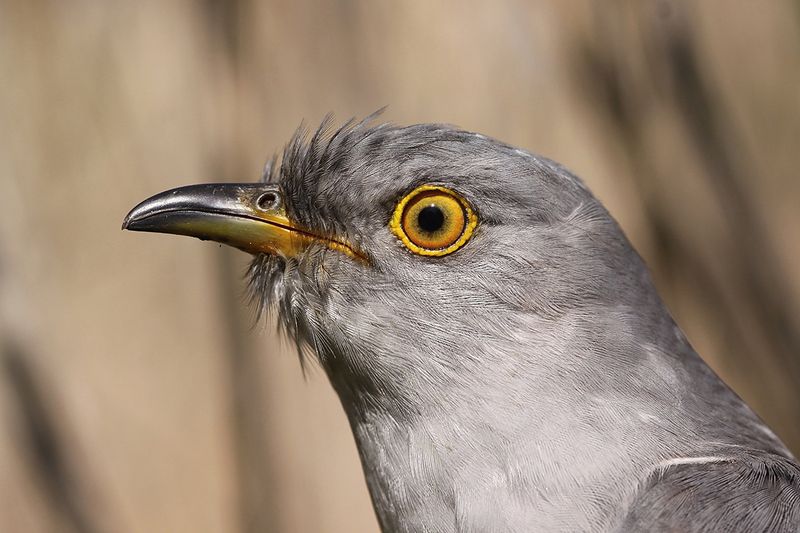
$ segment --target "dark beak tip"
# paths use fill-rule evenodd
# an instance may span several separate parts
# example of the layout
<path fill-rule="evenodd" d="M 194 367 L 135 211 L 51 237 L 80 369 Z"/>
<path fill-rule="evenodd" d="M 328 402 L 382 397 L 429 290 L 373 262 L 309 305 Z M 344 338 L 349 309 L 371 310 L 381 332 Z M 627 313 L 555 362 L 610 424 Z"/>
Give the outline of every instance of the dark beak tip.
<path fill-rule="evenodd" d="M 133 216 L 135 209 L 129 212 L 124 218 L 121 225 L 121 230 L 136 230 L 132 226 L 135 222 L 135 217 Z"/>

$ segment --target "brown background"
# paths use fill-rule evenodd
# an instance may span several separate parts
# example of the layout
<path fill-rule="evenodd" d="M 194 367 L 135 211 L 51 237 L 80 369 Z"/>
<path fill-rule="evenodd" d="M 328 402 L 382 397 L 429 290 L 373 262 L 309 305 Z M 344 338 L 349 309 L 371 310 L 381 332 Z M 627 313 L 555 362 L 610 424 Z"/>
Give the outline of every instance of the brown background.
<path fill-rule="evenodd" d="M 291 347 L 273 336 L 273 325 L 255 324 L 243 300 L 244 254 L 185 238 L 124 233 L 118 229 L 126 210 L 151 193 L 191 182 L 256 180 L 267 157 L 284 144 L 302 118 L 314 125 L 330 110 L 342 120 L 390 104 L 383 118 L 402 123 L 443 121 L 488 134 L 559 160 L 581 175 L 617 218 L 651 266 L 663 296 L 700 353 L 796 450 L 800 450 L 800 308 L 800 179 L 800 4 L 796 1 L 619 2 L 427 1 L 385 2 L 0 0 L 0 499 L 0 532 L 253 532 L 376 531 L 376 526 L 346 420 L 321 371 L 314 370 L 305 382 Z"/>

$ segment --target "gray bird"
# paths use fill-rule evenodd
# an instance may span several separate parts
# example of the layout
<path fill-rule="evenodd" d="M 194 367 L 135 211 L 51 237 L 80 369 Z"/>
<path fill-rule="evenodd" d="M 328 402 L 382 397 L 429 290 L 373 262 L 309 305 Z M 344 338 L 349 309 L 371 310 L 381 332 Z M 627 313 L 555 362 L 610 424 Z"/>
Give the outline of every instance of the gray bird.
<path fill-rule="evenodd" d="M 350 421 L 380 526 L 386 532 L 673 531 L 800 531 L 800 467 L 786 446 L 698 356 L 663 305 L 644 264 L 612 217 L 577 177 L 556 163 L 484 136 L 441 125 L 394 126 L 364 121 L 332 130 L 327 122 L 311 136 L 298 132 L 283 153 L 280 165 L 269 164 L 260 183 L 193 185 L 158 194 L 136 206 L 123 222 L 124 229 L 189 235 L 228 244 L 255 255 L 249 271 L 250 288 L 262 309 L 276 309 L 282 326 L 304 351 L 313 353 L 327 373 Z"/>

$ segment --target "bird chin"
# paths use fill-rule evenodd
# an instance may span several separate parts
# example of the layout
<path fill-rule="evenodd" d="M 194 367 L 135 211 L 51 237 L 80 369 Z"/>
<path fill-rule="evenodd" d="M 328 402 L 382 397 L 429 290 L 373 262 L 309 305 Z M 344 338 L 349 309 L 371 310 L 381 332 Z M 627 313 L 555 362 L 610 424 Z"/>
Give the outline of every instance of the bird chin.
<path fill-rule="evenodd" d="M 314 306 L 310 306 L 303 282 L 308 276 L 300 273 L 303 266 L 296 258 L 285 258 L 279 255 L 262 253 L 254 256 L 247 273 L 250 302 L 257 307 L 257 319 L 277 313 L 277 325 L 298 347 L 304 353 L 303 344 L 313 344 L 308 340 L 312 335 L 309 331 L 309 310 Z M 312 258 L 305 258 L 307 263 Z"/>
<path fill-rule="evenodd" d="M 268 312 L 283 299 L 284 292 L 284 278 L 286 274 L 287 260 L 275 254 L 260 253 L 254 255 L 246 274 L 248 285 L 248 294 L 250 303 L 256 306 L 259 317 L 264 313 Z"/>

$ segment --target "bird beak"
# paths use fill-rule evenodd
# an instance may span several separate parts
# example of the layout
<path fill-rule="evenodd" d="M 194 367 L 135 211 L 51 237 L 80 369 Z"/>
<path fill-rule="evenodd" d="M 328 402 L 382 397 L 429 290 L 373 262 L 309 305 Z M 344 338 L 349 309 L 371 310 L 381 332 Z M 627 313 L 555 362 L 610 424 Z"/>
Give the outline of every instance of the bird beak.
<path fill-rule="evenodd" d="M 289 257 L 296 257 L 314 243 L 320 243 L 353 257 L 364 258 L 347 243 L 317 235 L 298 226 L 287 217 L 281 191 L 277 186 L 255 183 L 243 184 L 207 184 L 186 186 L 162 192 L 142 202 L 131 210 L 123 221 L 122 229 L 183 235 L 214 241 L 229 245 L 252 254 L 266 253 Z"/>

